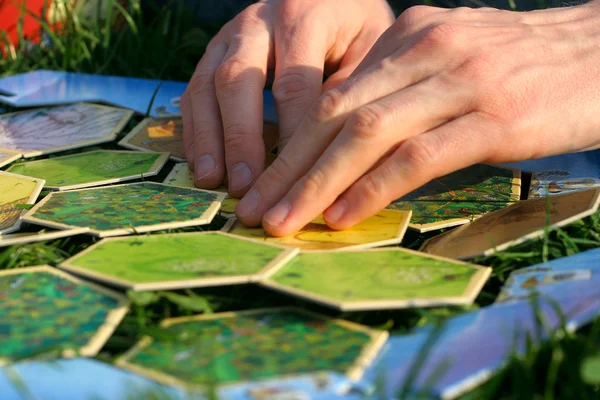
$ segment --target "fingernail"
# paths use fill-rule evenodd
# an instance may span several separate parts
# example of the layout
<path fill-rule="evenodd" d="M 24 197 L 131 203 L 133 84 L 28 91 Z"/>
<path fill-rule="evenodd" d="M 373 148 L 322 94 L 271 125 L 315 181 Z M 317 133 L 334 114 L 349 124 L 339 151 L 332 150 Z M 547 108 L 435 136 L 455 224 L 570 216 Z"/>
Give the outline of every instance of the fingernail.
<path fill-rule="evenodd" d="M 259 194 L 256 189 L 252 189 L 241 199 L 236 208 L 236 212 L 237 216 L 243 218 L 251 215 L 255 213 L 259 205 L 260 199 Z"/>
<path fill-rule="evenodd" d="M 346 199 L 342 199 L 337 201 L 331 206 L 323 213 L 323 217 L 327 223 L 334 223 L 338 221 L 342 218 L 346 211 L 348 205 Z"/>
<path fill-rule="evenodd" d="M 215 172 L 217 168 L 215 160 L 210 154 L 205 154 L 200 157 L 196 160 L 195 169 L 194 167 L 195 173 L 195 179 L 198 180 L 205 178 Z"/>
<path fill-rule="evenodd" d="M 263 220 L 267 222 L 268 224 L 273 226 L 277 226 L 283 223 L 291 210 L 291 203 L 287 200 L 281 200 L 276 206 L 271 209 L 263 216 Z"/>
<path fill-rule="evenodd" d="M 241 162 L 234 165 L 229 176 L 229 183 L 231 191 L 237 191 L 243 189 L 251 184 L 253 180 L 253 176 L 252 172 L 246 163 Z"/>

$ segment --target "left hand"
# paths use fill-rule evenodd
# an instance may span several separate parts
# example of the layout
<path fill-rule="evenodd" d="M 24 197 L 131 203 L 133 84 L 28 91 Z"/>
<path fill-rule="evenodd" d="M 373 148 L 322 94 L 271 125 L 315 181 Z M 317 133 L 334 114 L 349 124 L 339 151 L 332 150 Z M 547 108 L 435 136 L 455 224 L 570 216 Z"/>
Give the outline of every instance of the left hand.
<path fill-rule="evenodd" d="M 293 234 L 322 212 L 328 225 L 335 229 L 345 229 L 371 216 L 394 200 L 435 178 L 479 162 L 495 163 L 516 161 L 593 148 L 600 144 L 600 0 L 595 0 L 582 6 L 521 13 L 489 9 L 442 9 L 422 6 L 409 9 L 385 32 L 346 82 L 336 88 L 325 91 L 301 123 L 287 146 L 237 206 L 237 216 L 245 224 L 253 226 L 262 223 L 266 231 L 276 236 Z"/>

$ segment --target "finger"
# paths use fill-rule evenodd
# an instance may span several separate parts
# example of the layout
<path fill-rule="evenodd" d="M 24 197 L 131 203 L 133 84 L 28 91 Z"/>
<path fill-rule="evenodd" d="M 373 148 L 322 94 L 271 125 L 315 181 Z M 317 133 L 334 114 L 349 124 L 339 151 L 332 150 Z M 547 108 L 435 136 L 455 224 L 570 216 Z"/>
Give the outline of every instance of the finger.
<path fill-rule="evenodd" d="M 260 224 L 263 213 L 285 195 L 299 179 L 309 171 L 341 130 L 350 114 L 362 106 L 377 100 L 421 80 L 444 65 L 437 58 L 429 57 L 411 62 L 385 63 L 373 70 L 355 77 L 352 82 L 346 82 L 339 87 L 325 92 L 313 106 L 297 130 L 298 134 L 293 135 L 287 147 L 279 154 L 278 158 L 259 179 L 254 187 L 236 207 L 237 218 L 246 225 L 253 226 Z"/>
<path fill-rule="evenodd" d="M 257 8 L 257 13 L 248 15 L 245 20 L 240 21 L 240 33 L 234 36 L 229 44 L 229 49 L 222 64 L 215 75 L 216 91 L 221 113 L 224 133 L 225 153 L 230 194 L 236 197 L 241 197 L 264 170 L 265 151 L 262 137 L 263 131 L 263 93 L 268 65 L 273 53 L 270 29 Z"/>
<path fill-rule="evenodd" d="M 451 91 L 443 81 L 432 80 L 425 83 L 413 86 L 361 108 L 348 119 L 341 132 L 314 165 L 273 208 L 264 214 L 262 222 L 265 229 L 270 233 L 277 236 L 288 235 L 300 229 L 334 202 L 336 198 L 357 180 L 393 147 L 406 138 L 428 130 L 458 115 L 462 115 L 469 104 L 467 90 Z"/>
<path fill-rule="evenodd" d="M 180 101 L 180 107 L 182 116 L 184 149 L 187 163 L 190 170 L 193 171 L 193 161 L 194 151 L 193 147 L 194 141 L 194 133 L 193 114 L 191 102 L 187 88 L 182 95 Z"/>
<path fill-rule="evenodd" d="M 346 229 L 373 215 L 397 199 L 425 184 L 431 180 L 476 163 L 488 161 L 496 148 L 502 144 L 497 124 L 477 113 L 470 113 L 464 116 L 444 124 L 428 132 L 411 137 L 404 141 L 390 157 L 377 168 L 362 177 L 338 198 L 323 214 L 327 224 L 334 229 Z"/>
<path fill-rule="evenodd" d="M 283 149 L 291 137 L 311 106 L 321 94 L 325 58 L 328 48 L 326 27 L 322 25 L 309 24 L 302 20 L 291 26 L 283 22 L 275 26 L 275 74 L 272 90 L 279 119 L 279 137 L 278 148 Z"/>
<path fill-rule="evenodd" d="M 194 172 L 194 179 L 196 187 L 212 189 L 219 186 L 224 178 L 225 170 L 221 117 L 215 91 L 214 78 L 215 72 L 222 61 L 227 49 L 227 45 L 222 42 L 209 45 L 204 55 L 198 64 L 186 91 L 190 103 L 184 107 L 191 107 L 190 118 L 185 111 L 182 104 L 182 112 L 184 127 L 184 143 L 186 147 L 186 154 L 189 166 Z M 192 138 L 188 138 L 192 131 Z"/>

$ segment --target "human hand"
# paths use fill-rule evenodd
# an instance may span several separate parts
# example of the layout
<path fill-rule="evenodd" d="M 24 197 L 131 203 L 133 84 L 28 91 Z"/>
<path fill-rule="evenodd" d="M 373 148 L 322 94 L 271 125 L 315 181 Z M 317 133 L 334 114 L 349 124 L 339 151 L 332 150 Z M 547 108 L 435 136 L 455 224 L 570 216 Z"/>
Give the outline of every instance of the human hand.
<path fill-rule="evenodd" d="M 478 162 L 495 163 L 510 162 L 593 148 L 600 143 L 600 3 L 595 1 L 582 6 L 523 13 L 486 9 L 442 9 L 422 6 L 409 9 L 385 32 L 359 66 L 343 84 L 323 93 L 301 123 L 288 145 L 237 206 L 237 216 L 245 224 L 252 226 L 262 223 L 266 231 L 276 236 L 293 234 L 322 212 L 328 225 L 336 229 L 347 228 L 372 215 L 393 201 L 435 178 Z"/>
<path fill-rule="evenodd" d="M 273 91 L 279 119 L 279 148 L 283 148 L 310 107 L 322 92 L 323 88 L 333 87 L 347 78 L 360 62 L 378 38 L 394 21 L 393 13 L 384 0 L 266 0 L 249 7 L 224 26 L 210 43 L 181 99 L 186 155 L 190 168 L 194 170 L 195 184 L 202 188 L 216 188 L 222 183 L 227 171 L 230 194 L 239 198 L 248 190 L 264 170 L 265 153 L 262 141 L 263 125 L 263 106 L 262 95 L 268 70 L 274 69 Z M 324 69 L 333 72 L 323 85 Z"/>

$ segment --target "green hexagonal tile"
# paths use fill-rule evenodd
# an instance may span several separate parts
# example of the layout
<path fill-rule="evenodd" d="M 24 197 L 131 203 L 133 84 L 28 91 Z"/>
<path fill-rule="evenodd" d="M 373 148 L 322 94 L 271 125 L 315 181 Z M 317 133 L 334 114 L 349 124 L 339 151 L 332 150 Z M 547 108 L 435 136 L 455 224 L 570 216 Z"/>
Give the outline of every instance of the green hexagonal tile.
<path fill-rule="evenodd" d="M 258 280 L 269 271 L 288 261 L 298 251 L 274 245 L 261 243 L 218 232 L 187 233 L 115 238 L 103 240 L 62 263 L 59 267 L 88 278 L 135 290 L 150 290 L 173 289 L 246 283 Z"/>
<path fill-rule="evenodd" d="M 23 221 L 59 229 L 71 229 L 75 227 L 89 227 L 91 234 L 102 237 L 202 225 L 210 223 L 216 214 L 226 194 L 202 190 L 176 187 L 152 182 L 137 183 L 53 193 L 47 196 L 24 216 Z"/>
<path fill-rule="evenodd" d="M 168 159 L 169 153 L 153 153 L 107 150 L 99 150 L 72 155 L 22 163 L 11 166 L 7 171 L 46 180 L 45 188 L 52 190 L 69 190 L 103 185 L 154 176 L 160 171 Z"/>
<path fill-rule="evenodd" d="M 128 302 L 124 296 L 99 286 L 82 281 L 54 268 L 47 266 L 38 266 L 0 271 L 0 343 L 0 364 L 33 356 L 42 353 L 57 351 L 64 356 L 73 356 L 77 353 L 84 356 L 94 356 L 100 349 L 126 314 Z"/>
<path fill-rule="evenodd" d="M 294 309 L 265 309 L 241 312 L 235 312 L 170 319 L 162 323 L 164 334 L 157 338 L 145 337 L 116 364 L 167 384 L 201 385 L 206 384 L 227 384 L 317 373 L 330 371 L 345 374 L 351 379 L 359 379 L 387 338 L 387 332 L 374 330 L 342 320 L 336 320 Z"/>
<path fill-rule="evenodd" d="M 474 300 L 489 276 L 492 269 L 462 262 L 429 255 L 410 250 L 395 248 L 386 248 L 362 251 L 324 252 L 301 253 L 288 263 L 272 273 L 261 284 L 274 289 L 342 310 L 394 309 L 398 308 L 469 304 Z"/>

